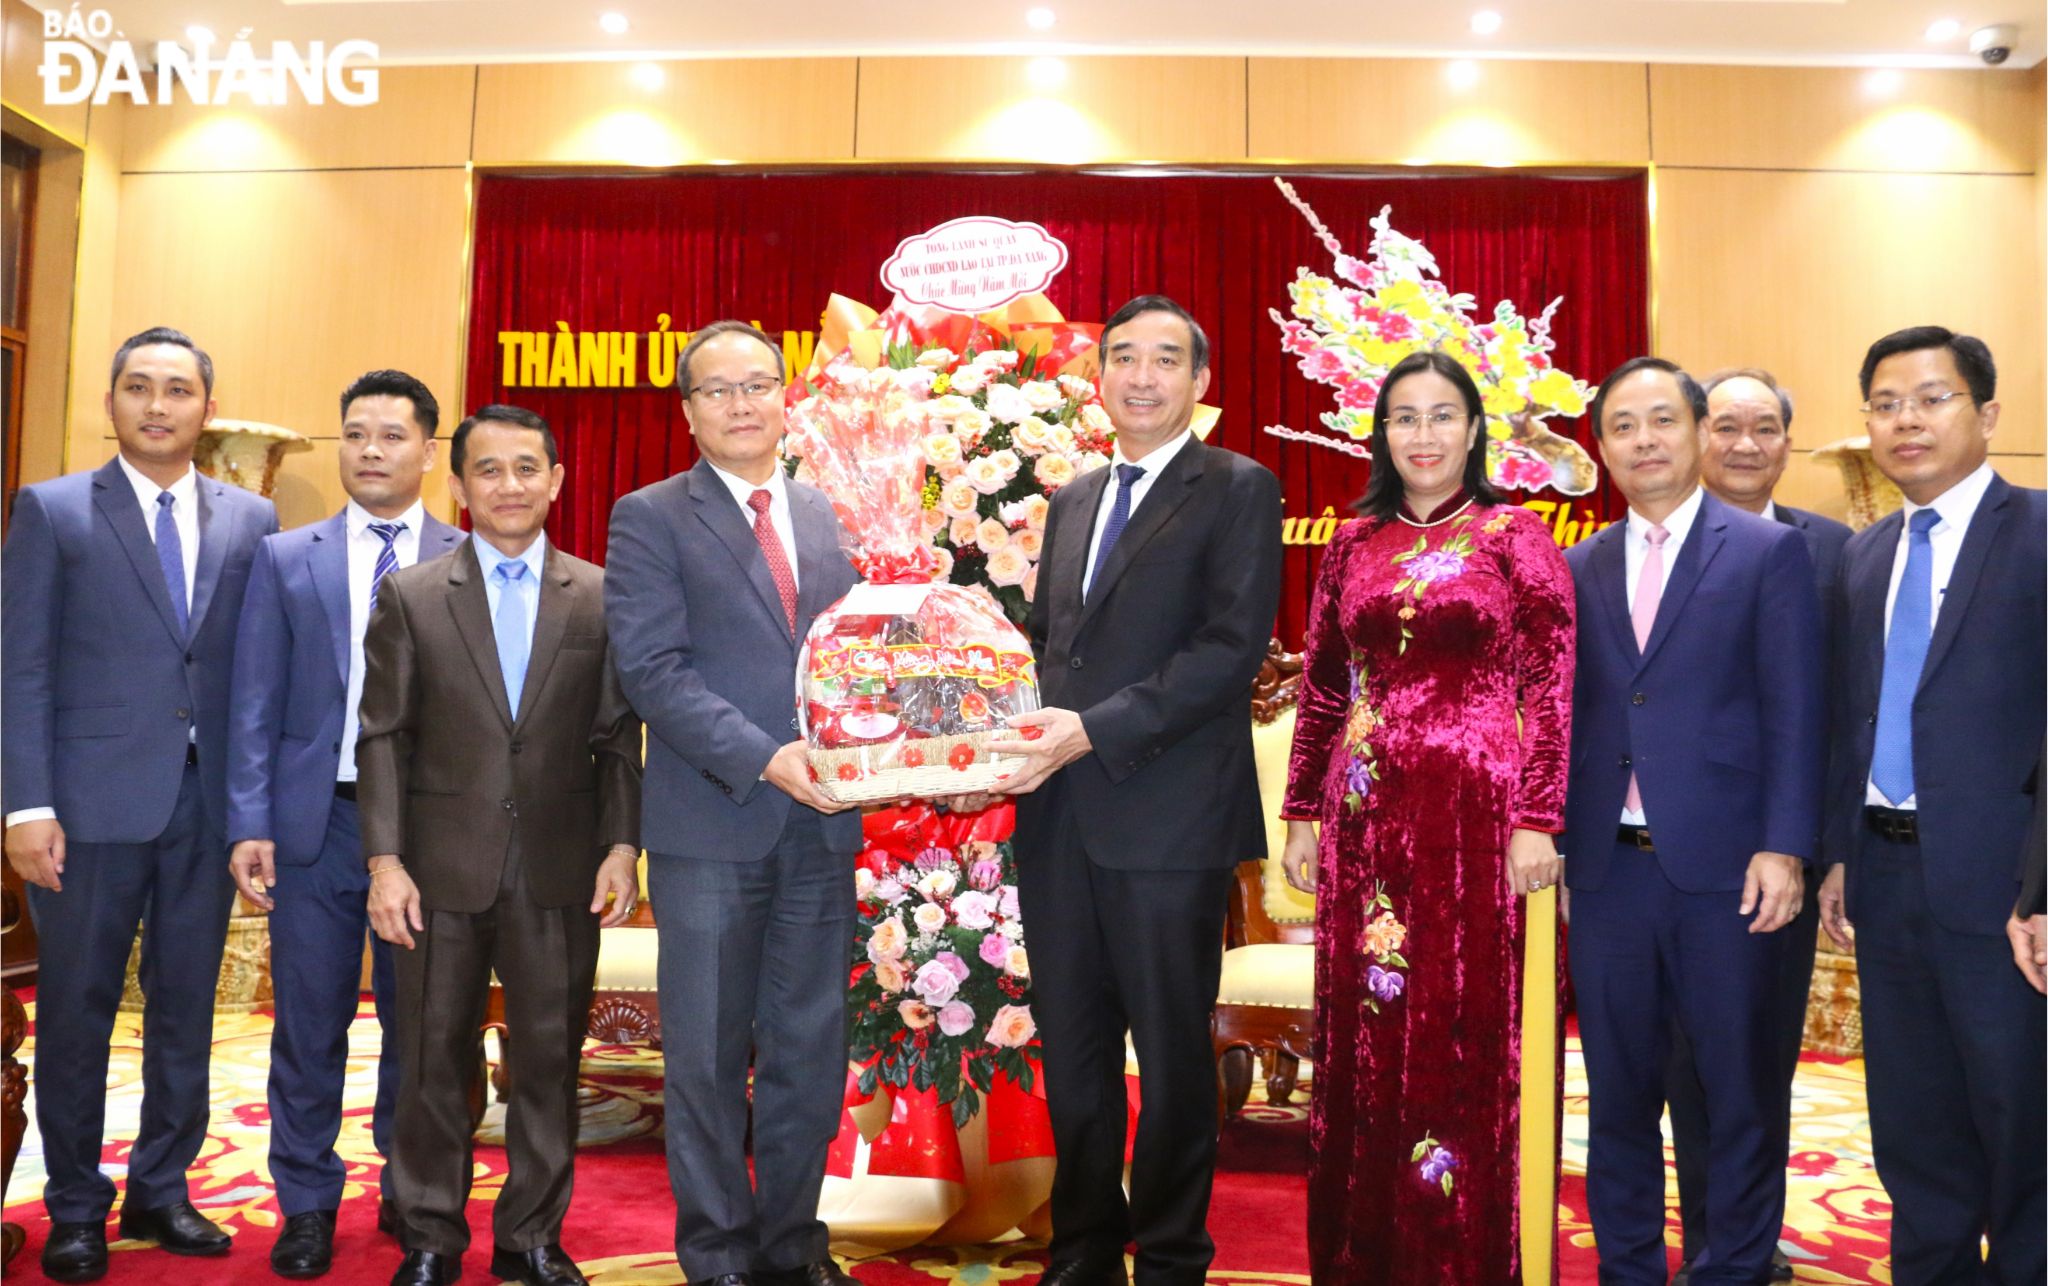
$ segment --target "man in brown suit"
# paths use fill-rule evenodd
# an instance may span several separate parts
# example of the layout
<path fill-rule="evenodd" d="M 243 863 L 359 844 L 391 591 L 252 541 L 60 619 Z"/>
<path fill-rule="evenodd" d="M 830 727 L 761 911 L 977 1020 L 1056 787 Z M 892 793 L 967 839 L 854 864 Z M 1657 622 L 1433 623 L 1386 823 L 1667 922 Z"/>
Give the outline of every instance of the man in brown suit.
<path fill-rule="evenodd" d="M 563 478 L 552 433 L 542 418 L 517 407 L 487 406 L 458 426 L 451 443 L 451 489 L 473 518 L 474 538 L 447 556 L 390 574 L 381 582 L 366 637 L 358 754 L 359 802 L 372 925 L 394 952 L 402 1074 L 396 1110 L 390 1188 L 406 1253 L 392 1286 L 436 1286 L 456 1280 L 470 1238 L 465 1213 L 472 1170 L 467 1076 L 493 970 L 504 985 L 509 1029 L 508 1175 L 494 1209 L 493 1274 L 538 1286 L 579 1286 L 585 1280 L 558 1243 L 571 1192 L 577 1121 L 576 1078 L 598 951 L 598 930 L 628 917 L 636 898 L 641 732 L 609 661 L 601 569 L 547 546 L 542 525 Z"/>

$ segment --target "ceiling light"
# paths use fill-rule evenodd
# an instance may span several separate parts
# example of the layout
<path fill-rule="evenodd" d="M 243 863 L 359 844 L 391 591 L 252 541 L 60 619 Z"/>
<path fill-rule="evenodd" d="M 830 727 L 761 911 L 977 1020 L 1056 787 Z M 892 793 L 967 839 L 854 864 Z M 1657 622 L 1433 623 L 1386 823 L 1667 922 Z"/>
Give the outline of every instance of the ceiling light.
<path fill-rule="evenodd" d="M 1953 19 L 1941 19 L 1930 25 L 1926 31 L 1925 38 L 1928 42 L 1937 44 L 1949 42 L 1958 36 L 1961 31 L 1960 23 Z"/>
<path fill-rule="evenodd" d="M 601 15 L 599 22 L 601 29 L 610 35 L 622 35 L 626 33 L 629 25 L 626 16 L 617 12 L 608 12 Z"/>
<path fill-rule="evenodd" d="M 1477 84 L 1480 78 L 1480 69 L 1477 62 L 1467 59 L 1450 61 L 1446 68 L 1446 78 L 1452 88 L 1460 90 L 1470 89 Z"/>
<path fill-rule="evenodd" d="M 1051 90 L 1063 85 L 1067 78 L 1067 66 L 1061 58 L 1047 56 L 1032 59 L 1027 68 L 1027 80 L 1032 88 L 1040 90 Z"/>
<path fill-rule="evenodd" d="M 631 82 L 637 87 L 643 90 L 652 91 L 660 89 L 665 82 L 665 72 L 660 65 L 652 63 L 640 63 L 633 66 L 630 73 Z"/>
<path fill-rule="evenodd" d="M 209 46 L 213 44 L 216 38 L 211 30 L 201 25 L 192 25 L 185 29 L 186 39 L 195 46 Z"/>
<path fill-rule="evenodd" d="M 1883 68 L 1871 71 L 1864 79 L 1864 90 L 1869 97 L 1890 97 L 1899 91 L 1903 83 L 1903 76 L 1897 69 Z"/>
<path fill-rule="evenodd" d="M 1498 11 L 1484 10 L 1476 13 L 1472 16 L 1470 24 L 1472 33 L 1483 36 L 1489 36 L 1499 31 L 1504 21 Z"/>
<path fill-rule="evenodd" d="M 1025 17 L 1026 24 L 1032 29 L 1041 31 L 1050 29 L 1056 23 L 1056 16 L 1053 10 L 1043 7 L 1034 7 L 1026 12 Z"/>

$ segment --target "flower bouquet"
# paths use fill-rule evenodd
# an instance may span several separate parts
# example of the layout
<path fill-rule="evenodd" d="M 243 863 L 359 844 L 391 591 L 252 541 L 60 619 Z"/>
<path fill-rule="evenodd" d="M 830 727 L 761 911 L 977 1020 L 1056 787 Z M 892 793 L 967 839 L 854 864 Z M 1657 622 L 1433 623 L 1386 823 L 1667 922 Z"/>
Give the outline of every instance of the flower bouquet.
<path fill-rule="evenodd" d="M 999 1075 L 1028 1091 L 1033 1088 L 1036 1029 L 1030 1010 L 1029 970 L 1014 880 L 1009 805 L 972 814 L 942 814 L 922 805 L 872 813 L 864 829 L 868 841 L 855 875 L 859 914 L 849 1002 L 853 1026 L 851 1055 L 860 1070 L 857 1090 L 868 1098 L 883 1084 L 899 1090 L 935 1091 L 939 1104 L 950 1105 L 955 1127 L 966 1125 Z"/>

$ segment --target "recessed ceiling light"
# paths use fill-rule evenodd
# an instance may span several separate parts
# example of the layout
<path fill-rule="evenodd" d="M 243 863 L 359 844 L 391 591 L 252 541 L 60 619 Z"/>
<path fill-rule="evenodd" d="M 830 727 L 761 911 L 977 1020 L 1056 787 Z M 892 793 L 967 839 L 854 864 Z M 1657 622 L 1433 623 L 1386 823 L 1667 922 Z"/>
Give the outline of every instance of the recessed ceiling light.
<path fill-rule="evenodd" d="M 1872 97 L 1890 97 L 1899 91 L 1903 83 L 1903 76 L 1898 70 L 1890 68 L 1881 68 L 1870 72 L 1865 78 L 1864 87 L 1866 94 Z"/>
<path fill-rule="evenodd" d="M 185 28 L 185 35 L 188 41 L 196 46 L 209 46 L 215 42 L 216 37 L 210 29 L 200 25 L 192 25 Z"/>
<path fill-rule="evenodd" d="M 1067 78 L 1067 67 L 1064 61 L 1057 57 L 1046 56 L 1032 59 L 1027 68 L 1027 81 L 1034 89 L 1049 90 L 1063 85 Z"/>
<path fill-rule="evenodd" d="M 630 73 L 630 79 L 635 86 L 643 90 L 652 91 L 660 89 L 665 82 L 665 73 L 662 67 L 653 63 L 640 63 L 633 66 Z"/>
<path fill-rule="evenodd" d="M 1028 26 L 1035 30 L 1049 30 L 1056 23 L 1056 16 L 1053 10 L 1045 7 L 1035 7 L 1028 10 L 1024 17 Z"/>
<path fill-rule="evenodd" d="M 1480 69 L 1477 62 L 1467 59 L 1452 60 L 1446 67 L 1446 78 L 1451 87 L 1461 90 L 1468 89 L 1477 84 L 1480 78 Z"/>
<path fill-rule="evenodd" d="M 1491 10 L 1484 10 L 1473 14 L 1470 25 L 1474 34 L 1485 36 L 1494 34 L 1500 30 L 1503 22 L 1501 14 Z"/>
<path fill-rule="evenodd" d="M 625 15 L 617 12 L 606 12 L 599 18 L 599 24 L 602 30 L 611 35 L 622 35 L 627 32 L 629 24 Z"/>
<path fill-rule="evenodd" d="M 1954 39 L 1961 31 L 1960 23 L 1953 19 L 1941 19 L 1930 25 L 1926 31 L 1925 38 L 1930 43 L 1945 43 Z"/>

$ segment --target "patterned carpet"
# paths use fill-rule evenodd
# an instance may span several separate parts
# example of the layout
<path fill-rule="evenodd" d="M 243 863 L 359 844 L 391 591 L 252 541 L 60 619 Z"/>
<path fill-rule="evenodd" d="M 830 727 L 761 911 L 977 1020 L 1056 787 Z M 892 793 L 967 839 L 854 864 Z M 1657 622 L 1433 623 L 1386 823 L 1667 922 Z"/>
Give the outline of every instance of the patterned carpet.
<path fill-rule="evenodd" d="M 672 1286 L 683 1281 L 669 1248 L 673 1215 L 659 1143 L 659 1058 L 635 1047 L 590 1046 L 584 1062 L 582 1147 L 565 1244 L 597 1286 Z M 1860 1061 L 1807 1055 L 1796 1090 L 1786 1249 L 1803 1283 L 1891 1283 L 1886 1253 L 1890 1207 L 1871 1167 Z M 277 1220 L 265 1162 L 267 1115 L 263 1094 L 271 1019 L 261 1012 L 217 1020 L 213 1082 L 213 1129 L 192 1176 L 194 1202 L 244 1240 L 245 1248 L 221 1260 L 179 1260 L 137 1243 L 115 1242 L 108 1283 L 273 1283 L 265 1257 Z M 1234 1286 L 1298 1286 L 1308 1282 L 1301 1232 L 1307 1147 L 1305 1092 L 1290 1105 L 1270 1105 L 1256 1100 L 1226 1131 L 1210 1225 L 1219 1251 L 1209 1280 Z M 341 1151 L 351 1167 L 331 1284 L 386 1282 L 398 1259 L 394 1244 L 374 1231 L 374 1207 L 363 1181 L 374 1182 L 376 1160 L 368 1131 L 377 1032 L 367 1006 L 353 1030 Z M 986 1246 L 908 1249 L 884 1255 L 852 1245 L 837 1246 L 861 1281 L 878 1286 L 1035 1282 L 1045 1263 L 1042 1243 L 1015 1236 Z M 1595 1259 L 1584 1207 L 1585 1081 L 1574 1038 L 1568 1054 L 1563 1187 L 1560 1198 L 1560 1280 L 1570 1286 L 1593 1282 Z M 124 1013 L 117 1026 L 109 1078 L 106 1166 L 118 1181 L 139 1113 L 139 1018 Z M 34 1132 L 32 1123 L 7 1192 L 6 1216 L 27 1230 L 28 1241 L 12 1270 L 30 1276 L 45 1233 L 40 1146 Z M 503 1109 L 492 1105 L 479 1151 L 471 1223 L 480 1245 L 489 1244 L 489 1202 L 502 1182 L 505 1155 L 495 1143 Z M 484 1252 L 472 1248 L 468 1279 L 488 1281 Z"/>

